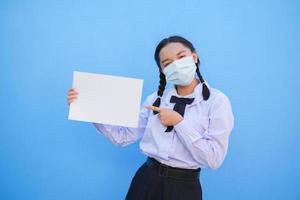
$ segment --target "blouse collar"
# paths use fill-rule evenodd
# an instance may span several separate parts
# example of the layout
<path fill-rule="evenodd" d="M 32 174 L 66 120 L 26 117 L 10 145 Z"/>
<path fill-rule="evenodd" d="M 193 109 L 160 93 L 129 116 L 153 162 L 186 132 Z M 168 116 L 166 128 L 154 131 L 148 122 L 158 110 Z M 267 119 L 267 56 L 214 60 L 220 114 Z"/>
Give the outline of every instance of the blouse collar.
<path fill-rule="evenodd" d="M 175 96 L 181 98 L 195 98 L 192 104 L 186 106 L 188 106 L 188 107 L 196 104 L 202 101 L 203 99 L 202 91 L 202 87 L 203 83 L 199 82 L 194 89 L 194 91 L 190 94 L 183 96 L 179 95 L 175 87 L 172 87 L 166 95 L 165 99 L 165 103 L 169 105 L 174 105 L 174 103 L 170 103 L 170 100 L 172 96 Z M 204 83 L 206 84 L 209 89 L 209 86 L 206 81 Z"/>

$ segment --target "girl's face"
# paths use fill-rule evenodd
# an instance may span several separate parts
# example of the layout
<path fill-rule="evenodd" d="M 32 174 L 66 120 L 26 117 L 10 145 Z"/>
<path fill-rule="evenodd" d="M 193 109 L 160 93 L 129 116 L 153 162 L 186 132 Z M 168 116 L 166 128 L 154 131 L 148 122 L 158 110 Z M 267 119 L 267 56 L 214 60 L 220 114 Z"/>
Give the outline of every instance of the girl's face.
<path fill-rule="evenodd" d="M 187 47 L 182 44 L 183 43 L 178 42 L 168 43 L 165 47 L 164 46 L 161 50 L 159 54 L 160 65 L 162 70 L 167 66 L 176 60 L 180 59 L 187 56 L 193 56 L 194 60 L 195 64 L 196 62 L 197 64 L 198 56 L 196 52 L 191 52 L 191 50 Z"/>

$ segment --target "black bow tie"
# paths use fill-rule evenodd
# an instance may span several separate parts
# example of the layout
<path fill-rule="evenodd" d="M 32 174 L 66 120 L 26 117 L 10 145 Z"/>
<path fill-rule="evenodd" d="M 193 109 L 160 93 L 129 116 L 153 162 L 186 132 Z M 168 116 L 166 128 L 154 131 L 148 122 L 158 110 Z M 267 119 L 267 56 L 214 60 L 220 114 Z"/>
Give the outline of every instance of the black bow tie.
<path fill-rule="evenodd" d="M 174 96 L 172 96 L 170 100 L 171 103 L 175 103 L 173 110 L 179 113 L 182 117 L 184 116 L 185 108 L 187 104 L 191 104 L 194 100 L 194 98 L 181 98 Z M 165 132 L 169 132 L 172 131 L 173 127 L 174 126 L 168 126 Z"/>

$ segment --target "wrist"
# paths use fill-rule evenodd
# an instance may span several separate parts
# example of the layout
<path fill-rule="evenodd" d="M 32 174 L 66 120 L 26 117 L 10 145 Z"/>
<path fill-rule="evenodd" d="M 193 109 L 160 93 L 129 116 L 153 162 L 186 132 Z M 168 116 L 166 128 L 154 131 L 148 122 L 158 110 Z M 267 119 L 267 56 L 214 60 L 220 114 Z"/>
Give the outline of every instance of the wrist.
<path fill-rule="evenodd" d="M 176 125 L 180 123 L 183 119 L 184 118 L 180 115 L 179 115 L 174 125 Z"/>

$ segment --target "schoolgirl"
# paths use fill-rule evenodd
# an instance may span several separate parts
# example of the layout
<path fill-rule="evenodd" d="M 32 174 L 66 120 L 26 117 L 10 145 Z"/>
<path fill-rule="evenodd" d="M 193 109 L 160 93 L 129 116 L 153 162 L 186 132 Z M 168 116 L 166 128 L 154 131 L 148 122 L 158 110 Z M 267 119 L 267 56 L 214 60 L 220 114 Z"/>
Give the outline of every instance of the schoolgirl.
<path fill-rule="evenodd" d="M 97 130 L 118 146 L 126 146 L 140 139 L 140 149 L 147 156 L 147 160 L 137 171 L 132 180 L 125 200 L 202 200 L 202 188 L 200 182 L 200 174 L 201 168 L 208 168 L 215 169 L 221 166 L 227 153 L 229 136 L 233 128 L 234 120 L 230 102 L 226 95 L 220 91 L 209 86 L 200 73 L 200 61 L 197 53 L 191 42 L 181 36 L 172 36 L 162 40 L 158 45 L 155 51 L 154 57 L 157 64 L 160 78 L 158 90 L 147 97 L 140 111 L 138 128 L 123 127 L 94 123 Z M 68 95 L 69 104 L 73 102 L 78 94 L 75 90 L 71 88 Z M 173 88 L 165 89 L 167 82 L 173 84 Z"/>

